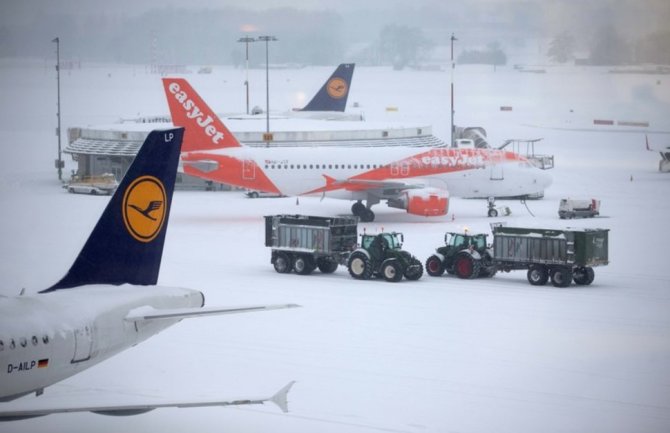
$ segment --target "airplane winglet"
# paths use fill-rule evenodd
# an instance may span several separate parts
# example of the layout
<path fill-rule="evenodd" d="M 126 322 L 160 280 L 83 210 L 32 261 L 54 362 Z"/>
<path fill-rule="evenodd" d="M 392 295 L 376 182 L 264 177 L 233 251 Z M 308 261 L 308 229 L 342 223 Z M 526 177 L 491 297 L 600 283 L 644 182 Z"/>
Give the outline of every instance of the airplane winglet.
<path fill-rule="evenodd" d="M 287 400 L 288 393 L 296 382 L 297 381 L 292 381 L 282 388 L 273 396 L 269 400 L 278 406 L 284 413 L 288 413 L 288 398 Z"/>

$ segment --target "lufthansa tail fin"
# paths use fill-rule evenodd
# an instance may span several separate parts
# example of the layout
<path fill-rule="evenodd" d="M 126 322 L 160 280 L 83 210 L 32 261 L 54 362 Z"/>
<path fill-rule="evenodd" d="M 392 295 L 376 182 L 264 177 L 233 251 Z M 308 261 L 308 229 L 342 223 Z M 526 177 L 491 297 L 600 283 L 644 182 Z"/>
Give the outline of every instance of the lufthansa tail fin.
<path fill-rule="evenodd" d="M 174 125 L 186 128 L 182 152 L 203 151 L 232 147 L 240 147 L 241 145 L 217 116 L 185 79 L 179 78 L 163 78 L 163 84 L 172 119 Z"/>
<path fill-rule="evenodd" d="M 313 98 L 301 111 L 335 111 L 344 112 L 345 110 L 355 64 L 353 63 L 340 64 L 336 70 Z"/>
<path fill-rule="evenodd" d="M 118 188 L 112 197 L 76 260 L 66 275 L 57 283 L 41 293 L 91 284 L 113 284 L 155 285 L 157 281 L 171 204 L 184 129 L 178 128 L 169 130 L 151 131 Z"/>

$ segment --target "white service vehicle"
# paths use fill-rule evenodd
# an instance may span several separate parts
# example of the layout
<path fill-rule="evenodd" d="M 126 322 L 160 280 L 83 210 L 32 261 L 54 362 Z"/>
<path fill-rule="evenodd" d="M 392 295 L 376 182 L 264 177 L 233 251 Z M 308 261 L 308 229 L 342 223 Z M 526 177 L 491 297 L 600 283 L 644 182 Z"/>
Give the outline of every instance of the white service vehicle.
<path fill-rule="evenodd" d="M 97 195 L 112 195 L 119 185 L 113 173 L 106 173 L 99 176 L 81 176 L 73 175 L 69 183 L 63 186 L 65 187 L 69 193 L 75 193 Z"/>
<path fill-rule="evenodd" d="M 578 217 L 593 217 L 599 215 L 600 204 L 600 200 L 592 199 L 561 199 L 559 206 L 558 214 L 561 219 L 570 219 Z"/>

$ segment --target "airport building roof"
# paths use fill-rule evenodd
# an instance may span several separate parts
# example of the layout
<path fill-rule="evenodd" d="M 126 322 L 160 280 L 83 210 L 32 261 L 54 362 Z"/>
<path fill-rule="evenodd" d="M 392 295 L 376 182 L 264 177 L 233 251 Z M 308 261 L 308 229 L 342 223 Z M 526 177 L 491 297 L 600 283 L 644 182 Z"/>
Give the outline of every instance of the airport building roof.
<path fill-rule="evenodd" d="M 403 146 L 426 147 L 445 146 L 445 142 L 432 135 L 432 126 L 417 126 L 402 124 L 379 123 L 356 121 L 332 121 L 283 117 L 270 117 L 270 125 L 273 136 L 270 146 L 348 146 L 356 147 L 371 146 Z M 65 149 L 66 153 L 115 156 L 134 156 L 150 131 L 154 129 L 166 129 L 174 127 L 167 117 L 155 117 L 136 121 L 89 127 L 69 129 L 70 142 Z M 266 116 L 227 117 L 225 122 L 227 126 L 241 143 L 251 146 L 268 146 L 263 137 L 266 127 Z"/>

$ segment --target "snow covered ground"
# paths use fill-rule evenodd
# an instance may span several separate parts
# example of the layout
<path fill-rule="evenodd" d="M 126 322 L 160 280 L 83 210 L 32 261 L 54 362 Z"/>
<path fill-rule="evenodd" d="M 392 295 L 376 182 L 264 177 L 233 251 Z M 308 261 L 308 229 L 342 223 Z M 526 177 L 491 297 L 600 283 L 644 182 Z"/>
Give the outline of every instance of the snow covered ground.
<path fill-rule="evenodd" d="M 61 415 L 0 425 L 1 432 L 235 431 L 322 432 L 670 432 L 670 277 L 667 273 L 670 212 L 670 175 L 657 172 L 658 154 L 644 151 L 645 132 L 653 145 L 670 145 L 670 76 L 607 74 L 604 69 L 548 68 L 546 75 L 515 72 L 512 68 L 458 67 L 456 73 L 456 125 L 485 127 L 494 146 L 509 138 L 544 138 L 535 151 L 555 155 L 554 181 L 543 200 L 527 202 L 534 216 L 518 201 L 498 202 L 513 209 L 508 225 L 601 227 L 610 229 L 610 266 L 597 268 L 593 286 L 562 288 L 529 286 L 522 271 L 474 281 L 425 276 L 416 282 L 355 281 L 342 267 L 332 275 L 278 275 L 269 263 L 270 251 L 263 246 L 263 215 L 285 213 L 328 215 L 348 213 L 351 203 L 313 198 L 246 199 L 241 192 L 175 192 L 159 283 L 202 289 L 210 306 L 294 302 L 304 308 L 255 314 L 188 320 L 102 364 L 47 389 L 42 397 L 27 396 L 4 407 L 203 399 L 270 395 L 292 379 L 298 381 L 289 395 L 291 413 L 283 414 L 274 407 L 186 409 L 167 409 L 125 419 L 88 414 Z M 56 155 L 56 86 L 54 69 L 43 61 L 0 61 L 0 128 L 3 150 L 0 162 L 1 250 L 2 295 L 39 291 L 58 280 L 70 266 L 109 198 L 67 194 L 59 185 L 53 163 Z M 62 72 L 63 128 L 108 123 L 120 118 L 167 113 L 160 78 L 139 67 L 84 65 L 82 69 Z M 434 125 L 434 134 L 446 140 L 449 128 L 449 73 L 356 67 L 349 103 L 358 102 L 368 119 L 408 121 Z M 424 261 L 442 241 L 444 232 L 464 229 L 489 232 L 485 201 L 453 199 L 447 217 L 421 218 L 378 204 L 375 223 L 361 224 L 369 232 L 383 229 L 405 232 L 405 247 Z M 271 71 L 271 108 L 281 111 L 304 104 L 333 68 Z M 213 74 L 187 76 L 217 112 L 244 111 L 244 72 L 215 67 Z M 565 197 L 602 199 L 602 218 L 566 222 L 557 218 L 558 200 Z M 264 105 L 264 70 L 251 70 L 252 105 Z M 650 127 L 593 126 L 593 119 L 649 122 Z"/>

